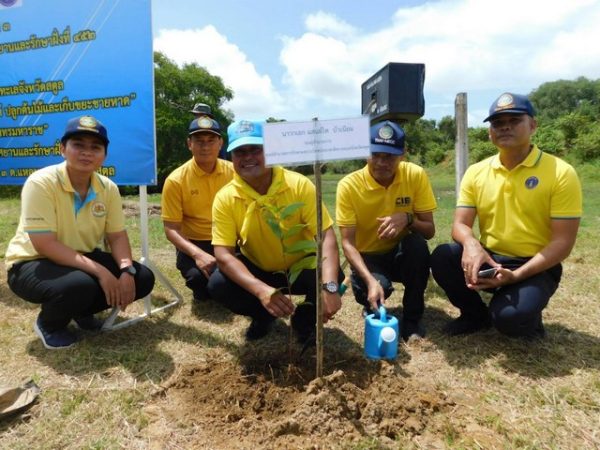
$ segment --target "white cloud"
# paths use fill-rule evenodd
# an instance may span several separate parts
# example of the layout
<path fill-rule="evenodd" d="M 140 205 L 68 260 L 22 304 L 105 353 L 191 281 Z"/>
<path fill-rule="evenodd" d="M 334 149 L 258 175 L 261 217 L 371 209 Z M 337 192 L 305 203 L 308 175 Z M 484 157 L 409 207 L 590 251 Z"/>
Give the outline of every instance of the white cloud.
<path fill-rule="evenodd" d="M 427 98 L 427 117 L 437 117 L 453 113 L 454 95 L 459 92 L 468 92 L 470 114 L 475 122 L 487 112 L 487 106 L 502 91 L 527 93 L 544 82 L 583 76 L 597 79 L 600 75 L 600 2 L 593 0 L 502 0 L 457 0 L 453 1 L 432 1 L 419 6 L 398 9 L 390 14 L 388 23 L 382 22 L 380 30 L 369 33 L 360 31 L 357 24 L 351 24 L 324 10 L 306 16 L 304 22 L 305 31 L 301 34 L 280 37 L 281 49 L 279 55 L 272 55 L 273 61 L 278 61 L 284 70 L 282 79 L 272 80 L 267 74 L 261 74 L 243 52 L 211 26 L 193 30 L 160 30 L 154 47 L 179 63 L 195 61 L 223 79 L 236 93 L 229 106 L 237 117 L 282 117 L 293 120 L 315 117 L 337 117 L 354 115 L 359 112 L 361 83 L 389 62 L 426 63 L 425 94 Z M 271 34 L 276 35 L 281 30 L 273 30 Z"/>
<path fill-rule="evenodd" d="M 356 28 L 339 18 L 333 14 L 320 11 L 316 13 L 308 15 L 305 21 L 305 26 L 309 32 L 318 33 L 326 35 L 351 36 L 357 32 Z"/>
<path fill-rule="evenodd" d="M 280 94 L 275 89 L 269 76 L 259 74 L 254 65 L 238 47 L 231 43 L 212 26 L 208 26 L 201 29 L 177 30 L 160 30 L 154 41 L 154 49 L 163 53 L 172 60 L 180 65 L 194 62 L 207 69 L 211 74 L 221 77 L 225 85 L 234 91 L 233 100 L 224 106 L 233 111 L 236 117 L 255 118 L 266 118 L 275 114 L 282 109 L 282 100 Z"/>

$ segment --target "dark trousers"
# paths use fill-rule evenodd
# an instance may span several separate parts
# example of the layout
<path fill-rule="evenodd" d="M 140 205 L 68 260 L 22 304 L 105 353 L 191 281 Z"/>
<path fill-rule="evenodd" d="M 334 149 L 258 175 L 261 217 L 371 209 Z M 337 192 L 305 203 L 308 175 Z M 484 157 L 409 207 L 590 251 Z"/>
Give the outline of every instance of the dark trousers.
<path fill-rule="evenodd" d="M 176 266 L 185 280 L 185 283 L 188 288 L 192 290 L 194 299 L 201 300 L 210 298 L 210 296 L 207 288 L 208 280 L 196 265 L 195 260 L 186 254 L 176 249 Z M 214 250 L 210 241 L 199 241 L 191 240 L 192 243 L 202 250 L 214 256 Z"/>
<path fill-rule="evenodd" d="M 56 264 L 48 259 L 43 258 L 16 264 L 8 271 L 8 284 L 10 288 L 16 295 L 29 302 L 41 305 L 40 319 L 44 328 L 50 332 L 65 328 L 73 318 L 90 315 L 111 308 L 106 302 L 104 293 L 97 279 L 88 273 L 75 268 Z M 137 273 L 135 277 L 136 292 L 135 299 L 143 298 L 151 292 L 154 284 L 154 275 L 150 269 L 134 261 Z M 110 253 L 95 250 L 84 255 L 107 268 L 111 273 L 117 277 L 121 276 L 120 269 Z"/>
<path fill-rule="evenodd" d="M 424 293 L 428 282 L 430 265 L 430 254 L 426 240 L 419 233 L 410 233 L 401 240 L 396 248 L 384 254 L 361 254 L 366 265 L 371 273 L 379 282 L 383 288 L 386 300 L 394 290 L 392 282 L 400 282 L 404 285 L 403 306 L 403 321 L 418 322 L 422 317 L 424 310 Z M 355 298 L 358 303 L 370 310 L 370 305 L 367 300 L 368 290 L 364 280 L 352 270 L 352 286 Z"/>
<path fill-rule="evenodd" d="M 488 309 L 477 291 L 470 289 L 466 286 L 461 263 L 463 247 L 456 243 L 438 245 L 432 254 L 431 263 L 433 277 L 446 294 L 450 302 L 460 310 L 462 315 L 468 316 L 474 320 L 485 320 L 489 317 L 493 325 L 499 332 L 511 336 L 532 336 L 541 327 L 542 311 L 546 306 L 559 285 L 562 273 L 562 265 L 558 264 L 547 270 L 520 282 L 500 287 L 492 291 L 492 297 Z M 495 261 L 510 269 L 515 269 L 526 263 L 529 258 L 515 258 L 489 253 Z"/>
<path fill-rule="evenodd" d="M 276 319 L 263 306 L 259 299 L 232 281 L 218 269 L 211 276 L 208 283 L 208 289 L 212 298 L 220 303 L 235 314 L 247 316 L 260 321 L 272 321 Z M 314 329 L 316 322 L 316 270 L 304 269 L 291 287 L 292 295 L 305 295 L 304 303 L 298 304 L 292 318 L 292 327 L 301 332 L 308 332 Z M 274 273 L 265 271 L 255 265 L 244 256 L 240 254 L 236 255 L 253 275 L 267 284 L 276 288 L 281 288 L 284 293 L 289 294 L 285 274 L 278 272 Z M 338 283 L 343 280 L 343 274 L 339 273 Z"/>

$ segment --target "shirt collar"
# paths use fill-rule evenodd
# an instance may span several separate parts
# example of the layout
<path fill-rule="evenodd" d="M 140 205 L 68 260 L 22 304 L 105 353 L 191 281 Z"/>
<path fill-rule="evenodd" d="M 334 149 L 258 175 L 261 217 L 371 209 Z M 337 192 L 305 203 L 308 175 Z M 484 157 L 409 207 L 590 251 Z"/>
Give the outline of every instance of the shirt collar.
<path fill-rule="evenodd" d="M 377 182 L 370 173 L 369 168 L 368 170 L 368 165 L 364 165 L 366 166 L 362 169 L 368 191 L 369 190 L 387 189 Z M 400 174 L 400 166 L 404 162 L 400 162 L 396 171 L 396 174 L 393 181 L 388 188 L 393 185 L 401 183 L 399 172 Z"/>
<path fill-rule="evenodd" d="M 537 165 L 543 153 L 537 146 L 538 145 L 533 145 L 530 152 L 527 156 L 517 167 L 521 166 L 528 167 L 533 167 Z M 500 156 L 499 153 L 492 157 L 490 164 L 495 169 L 505 169 L 500 160 Z"/>

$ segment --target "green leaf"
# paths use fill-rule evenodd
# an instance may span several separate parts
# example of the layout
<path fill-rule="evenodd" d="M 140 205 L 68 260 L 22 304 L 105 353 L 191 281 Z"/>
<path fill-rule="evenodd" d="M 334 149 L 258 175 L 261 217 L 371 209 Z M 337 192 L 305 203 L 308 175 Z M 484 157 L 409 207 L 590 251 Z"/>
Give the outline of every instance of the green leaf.
<path fill-rule="evenodd" d="M 266 217 L 265 218 L 267 223 L 271 229 L 273 233 L 277 236 L 277 238 L 281 239 L 283 238 L 282 233 L 282 231 L 278 222 L 272 216 L 268 216 Z"/>
<path fill-rule="evenodd" d="M 302 252 L 309 253 L 316 252 L 317 247 L 316 242 L 311 240 L 301 240 L 294 243 L 289 246 L 284 246 L 284 252 L 292 254 Z"/>
<path fill-rule="evenodd" d="M 307 224 L 300 224 L 300 223 L 294 225 L 284 232 L 283 237 L 283 239 L 287 239 L 297 234 L 303 229 L 307 227 Z"/>
<path fill-rule="evenodd" d="M 284 208 L 280 216 L 281 220 L 284 220 L 289 217 L 295 212 L 299 209 L 304 206 L 304 202 L 296 202 L 298 203 L 293 203 Z"/>
<path fill-rule="evenodd" d="M 304 269 L 316 269 L 317 262 L 315 254 L 305 257 L 300 260 L 296 262 L 288 269 L 289 275 L 289 281 L 291 287 L 300 274 Z"/>

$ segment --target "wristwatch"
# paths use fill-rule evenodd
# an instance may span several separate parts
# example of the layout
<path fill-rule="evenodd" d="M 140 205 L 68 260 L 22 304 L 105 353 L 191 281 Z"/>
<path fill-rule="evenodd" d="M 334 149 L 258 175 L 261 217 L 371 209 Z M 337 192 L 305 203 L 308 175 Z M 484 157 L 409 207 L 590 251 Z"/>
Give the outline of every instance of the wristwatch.
<path fill-rule="evenodd" d="M 323 289 L 329 293 L 333 294 L 338 293 L 338 283 L 334 281 L 329 281 L 327 282 L 322 284 L 322 289 Z"/>
<path fill-rule="evenodd" d="M 407 211 L 406 215 L 407 219 L 407 223 L 406 227 L 408 228 L 411 227 L 414 221 L 414 217 L 412 213 L 408 213 Z"/>
<path fill-rule="evenodd" d="M 133 265 L 129 265 L 122 268 L 120 270 L 121 273 L 125 273 L 131 275 L 131 276 L 135 276 L 137 272 L 134 266 Z"/>

